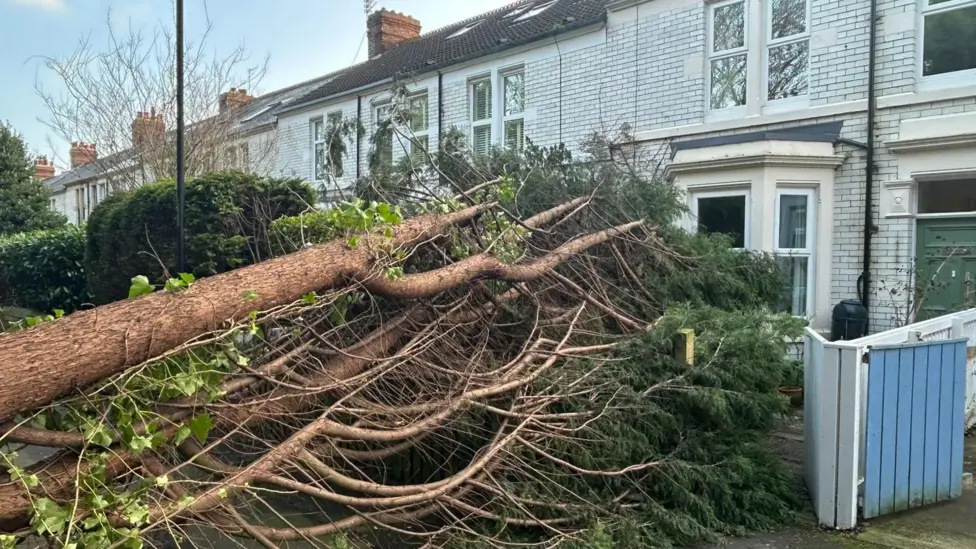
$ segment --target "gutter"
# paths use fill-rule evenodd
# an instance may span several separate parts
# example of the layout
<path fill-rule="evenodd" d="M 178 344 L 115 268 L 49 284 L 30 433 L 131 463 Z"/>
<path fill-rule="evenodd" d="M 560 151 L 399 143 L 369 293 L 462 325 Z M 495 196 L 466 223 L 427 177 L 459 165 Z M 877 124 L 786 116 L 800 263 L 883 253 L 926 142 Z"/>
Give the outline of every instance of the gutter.
<path fill-rule="evenodd" d="M 871 252 L 872 238 L 875 227 L 873 223 L 873 200 L 875 137 L 875 116 L 876 112 L 875 81 L 877 38 L 877 0 L 871 0 L 870 13 L 870 21 L 868 85 L 867 134 L 867 145 L 865 175 L 864 231 L 863 240 L 863 259 L 862 272 L 857 280 L 857 287 L 858 297 L 865 309 L 869 311 L 871 282 Z M 868 319 L 865 326 L 865 332 L 869 332 L 870 320 Z"/>

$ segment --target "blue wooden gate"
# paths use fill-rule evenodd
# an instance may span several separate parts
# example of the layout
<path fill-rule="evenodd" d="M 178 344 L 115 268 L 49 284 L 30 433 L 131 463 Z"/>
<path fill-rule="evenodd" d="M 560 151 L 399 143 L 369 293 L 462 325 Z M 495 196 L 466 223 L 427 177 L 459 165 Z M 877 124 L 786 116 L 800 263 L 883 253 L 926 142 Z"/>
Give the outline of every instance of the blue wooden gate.
<path fill-rule="evenodd" d="M 865 448 L 863 514 L 866 519 L 958 497 L 962 494 L 964 425 L 966 384 L 966 340 L 941 341 L 874 347 L 870 349 L 867 391 L 867 415 Z"/>

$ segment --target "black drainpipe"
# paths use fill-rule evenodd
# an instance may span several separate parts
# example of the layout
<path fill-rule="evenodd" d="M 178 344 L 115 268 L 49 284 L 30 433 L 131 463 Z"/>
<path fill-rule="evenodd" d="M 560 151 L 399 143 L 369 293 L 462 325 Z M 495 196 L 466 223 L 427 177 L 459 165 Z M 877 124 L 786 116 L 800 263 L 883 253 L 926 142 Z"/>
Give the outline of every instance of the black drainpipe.
<path fill-rule="evenodd" d="M 865 187 L 863 254 L 863 263 L 862 272 L 858 280 L 858 296 L 865 309 L 869 309 L 870 301 L 870 290 L 871 248 L 874 229 L 873 218 L 873 196 L 875 137 L 875 130 L 874 126 L 876 105 L 875 100 L 875 80 L 877 17 L 877 0 L 871 0 L 869 31 L 869 50 L 867 124 L 867 141 Z M 869 330 L 869 321 L 866 319 L 865 331 Z"/>
<path fill-rule="evenodd" d="M 357 124 L 356 133 L 356 180 L 360 179 L 361 175 L 361 133 L 358 128 L 361 124 L 361 117 L 362 95 L 357 95 L 357 105 L 356 120 Z"/>

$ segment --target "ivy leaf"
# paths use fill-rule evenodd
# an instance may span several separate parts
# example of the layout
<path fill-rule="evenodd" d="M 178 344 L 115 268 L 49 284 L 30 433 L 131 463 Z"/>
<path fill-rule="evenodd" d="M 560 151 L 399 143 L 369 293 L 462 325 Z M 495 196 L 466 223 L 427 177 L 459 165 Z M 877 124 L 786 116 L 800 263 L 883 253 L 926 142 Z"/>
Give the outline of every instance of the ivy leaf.
<path fill-rule="evenodd" d="M 112 445 L 112 438 L 108 429 L 103 423 L 97 422 L 88 422 L 82 430 L 86 440 L 89 444 L 97 446 L 108 447 Z"/>
<path fill-rule="evenodd" d="M 54 318 L 59 319 L 63 317 L 64 315 L 64 310 L 60 309 L 54 309 Z"/>
<path fill-rule="evenodd" d="M 212 422 L 211 417 L 207 414 L 200 414 L 192 419 L 187 425 L 195 437 L 202 443 L 206 442 L 209 432 L 212 427 Z"/>
<path fill-rule="evenodd" d="M 318 297 L 314 291 L 312 291 L 302 297 L 302 303 L 306 305 L 316 305 Z"/>
<path fill-rule="evenodd" d="M 258 298 L 258 292 L 252 289 L 247 291 L 243 294 L 243 299 L 247 301 L 256 301 Z"/>
<path fill-rule="evenodd" d="M 37 533 L 43 535 L 48 534 L 57 536 L 64 531 L 69 515 L 69 511 L 65 509 L 49 498 L 39 498 L 33 502 L 33 515 L 31 523 Z"/>
<path fill-rule="evenodd" d="M 168 476 L 164 475 L 163 476 L 157 477 L 156 476 L 155 482 L 156 486 L 164 486 L 168 485 L 169 481 Z"/>
<path fill-rule="evenodd" d="M 128 443 L 128 447 L 137 455 L 152 447 L 152 436 L 133 436 Z"/>
<path fill-rule="evenodd" d="M 181 280 L 173 278 L 169 278 L 166 282 L 164 286 L 164 291 L 172 293 L 179 291 L 184 288 Z"/>
<path fill-rule="evenodd" d="M 143 549 L 143 543 L 141 537 L 136 533 L 134 533 L 133 536 L 128 539 L 123 543 L 122 548 L 125 549 Z"/>
<path fill-rule="evenodd" d="M 149 514 L 149 509 L 147 505 L 138 502 L 134 502 L 127 507 L 125 515 L 128 522 L 137 526 L 143 524 L 147 521 Z"/>
<path fill-rule="evenodd" d="M 2 534 L 0 537 L 0 549 L 14 549 L 17 543 L 17 539 L 14 535 Z"/>
<path fill-rule="evenodd" d="M 139 275 L 131 279 L 131 285 L 129 291 L 129 297 L 130 299 L 151 293 L 155 290 L 154 286 L 150 284 L 148 278 L 143 275 Z"/>
<path fill-rule="evenodd" d="M 356 235 L 351 237 L 350 238 L 347 243 L 348 247 L 351 249 L 356 249 L 358 246 L 360 242 L 360 236 Z"/>
<path fill-rule="evenodd" d="M 180 281 L 183 283 L 184 287 L 188 287 L 196 280 L 194 275 L 191 273 L 180 273 L 179 276 Z"/>
<path fill-rule="evenodd" d="M 184 442 L 192 433 L 189 427 L 184 425 L 179 428 L 174 437 L 174 444 L 178 446 Z"/>

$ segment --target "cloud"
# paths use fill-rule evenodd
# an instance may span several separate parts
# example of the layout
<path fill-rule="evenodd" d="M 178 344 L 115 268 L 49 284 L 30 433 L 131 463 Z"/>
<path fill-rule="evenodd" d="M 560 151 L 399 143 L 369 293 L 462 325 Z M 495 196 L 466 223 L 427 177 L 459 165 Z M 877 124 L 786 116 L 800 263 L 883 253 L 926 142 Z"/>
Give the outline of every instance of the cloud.
<path fill-rule="evenodd" d="M 64 0 L 10 0 L 11 3 L 19 5 L 34 7 L 50 11 L 62 11 L 66 9 L 66 5 Z"/>

